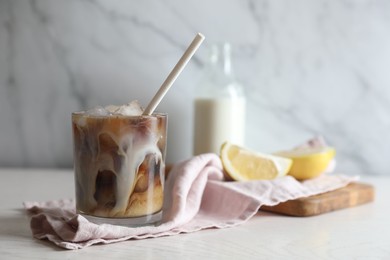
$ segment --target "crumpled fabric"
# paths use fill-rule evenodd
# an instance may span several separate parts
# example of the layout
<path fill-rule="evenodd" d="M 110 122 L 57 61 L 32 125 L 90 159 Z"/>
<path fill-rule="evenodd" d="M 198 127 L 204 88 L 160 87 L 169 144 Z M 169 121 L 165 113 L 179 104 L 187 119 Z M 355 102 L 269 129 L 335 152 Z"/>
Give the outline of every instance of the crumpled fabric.
<path fill-rule="evenodd" d="M 351 182 L 356 181 L 358 177 L 330 174 L 323 174 L 319 177 L 302 182 L 297 181 L 291 175 L 272 180 L 237 182 L 228 182 L 224 181 L 223 167 L 220 158 L 215 154 L 202 154 L 175 165 L 168 176 L 165 188 L 163 212 L 163 221 L 158 226 L 128 227 L 105 224 L 99 225 L 90 222 L 81 215 L 76 214 L 74 200 L 61 200 L 42 202 L 24 202 L 25 207 L 31 216 L 31 229 L 34 237 L 40 239 L 46 239 L 61 247 L 68 249 L 79 249 L 100 243 L 106 244 L 133 239 L 140 239 L 174 235 L 193 232 L 209 228 L 226 228 L 243 224 L 256 214 L 262 205 L 272 206 L 285 201 L 314 195 L 334 190 L 346 186 Z"/>

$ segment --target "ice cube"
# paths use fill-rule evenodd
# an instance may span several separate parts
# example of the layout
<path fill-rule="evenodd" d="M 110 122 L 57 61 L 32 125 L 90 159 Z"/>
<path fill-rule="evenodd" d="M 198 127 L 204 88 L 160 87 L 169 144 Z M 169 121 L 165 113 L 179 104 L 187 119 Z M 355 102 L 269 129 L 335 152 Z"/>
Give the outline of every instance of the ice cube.
<path fill-rule="evenodd" d="M 143 111 L 143 109 L 142 108 L 137 100 L 136 100 L 121 106 L 113 112 L 111 113 L 116 114 L 118 114 L 128 116 L 138 116 L 142 115 Z M 111 112 L 111 111 L 115 106 L 113 106 L 109 108 L 105 108 Z"/>
<path fill-rule="evenodd" d="M 110 112 L 103 107 L 99 106 L 97 106 L 93 108 L 86 111 L 85 114 L 89 116 L 106 116 L 110 114 Z"/>
<path fill-rule="evenodd" d="M 118 106 L 113 105 L 109 105 L 105 107 L 106 110 L 113 114 L 114 114 L 118 111 L 120 107 Z"/>

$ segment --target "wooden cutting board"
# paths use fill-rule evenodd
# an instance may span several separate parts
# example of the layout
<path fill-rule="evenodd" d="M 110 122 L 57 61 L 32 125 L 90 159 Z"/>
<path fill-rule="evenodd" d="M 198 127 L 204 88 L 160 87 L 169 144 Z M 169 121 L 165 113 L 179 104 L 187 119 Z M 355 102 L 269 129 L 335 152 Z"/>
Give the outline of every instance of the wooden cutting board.
<path fill-rule="evenodd" d="M 374 200 L 374 188 L 372 185 L 361 183 L 352 183 L 344 187 L 333 191 L 318 195 L 287 201 L 271 207 L 269 206 L 262 206 L 260 210 L 283 214 L 293 216 L 304 217 L 317 215 L 332 211 L 351 207 L 370 202 Z"/>

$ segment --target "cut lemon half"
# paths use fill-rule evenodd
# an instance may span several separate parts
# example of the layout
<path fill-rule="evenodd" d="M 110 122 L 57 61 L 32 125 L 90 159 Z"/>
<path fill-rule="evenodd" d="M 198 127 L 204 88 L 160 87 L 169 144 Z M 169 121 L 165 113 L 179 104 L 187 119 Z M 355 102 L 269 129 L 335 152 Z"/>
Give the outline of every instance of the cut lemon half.
<path fill-rule="evenodd" d="M 236 181 L 259 180 L 267 180 L 272 179 L 286 175 L 292 164 L 292 160 L 287 158 L 255 152 L 233 144 L 226 142 L 221 147 L 221 158 L 223 166 L 227 175 L 227 178 Z"/>
<path fill-rule="evenodd" d="M 288 174 L 294 177 L 299 180 L 303 180 L 313 178 L 318 176 L 326 170 L 335 155 L 335 149 L 331 147 L 322 147 L 312 148 L 307 148 L 299 149 L 288 151 L 283 151 L 274 154 L 276 155 L 292 159 L 293 160 L 293 164 Z"/>

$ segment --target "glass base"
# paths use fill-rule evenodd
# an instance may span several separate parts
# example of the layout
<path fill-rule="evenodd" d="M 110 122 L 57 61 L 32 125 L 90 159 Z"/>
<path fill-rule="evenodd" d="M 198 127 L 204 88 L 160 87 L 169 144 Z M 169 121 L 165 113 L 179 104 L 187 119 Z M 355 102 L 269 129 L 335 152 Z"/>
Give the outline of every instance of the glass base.
<path fill-rule="evenodd" d="M 160 222 L 162 218 L 162 211 L 161 211 L 154 214 L 140 217 L 126 218 L 111 218 L 99 217 L 83 214 L 79 214 L 84 217 L 89 221 L 96 224 L 107 224 L 124 226 L 131 227 L 135 227 L 153 225 L 158 225 Z"/>

